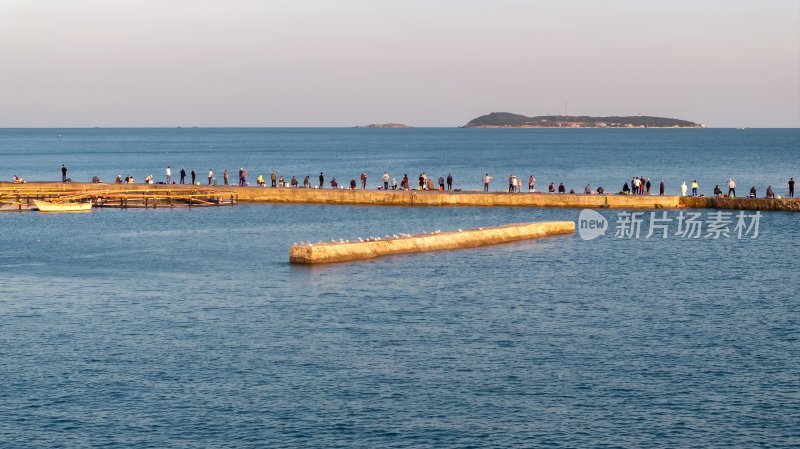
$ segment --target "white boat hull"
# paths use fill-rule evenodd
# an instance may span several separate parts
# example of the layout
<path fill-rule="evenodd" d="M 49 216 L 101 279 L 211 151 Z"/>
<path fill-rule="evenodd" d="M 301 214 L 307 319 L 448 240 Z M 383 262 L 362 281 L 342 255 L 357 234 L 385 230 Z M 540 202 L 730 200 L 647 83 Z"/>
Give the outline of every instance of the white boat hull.
<path fill-rule="evenodd" d="M 92 203 L 89 202 L 85 203 L 56 203 L 39 200 L 34 200 L 34 203 L 37 209 L 41 212 L 87 212 L 92 210 Z"/>

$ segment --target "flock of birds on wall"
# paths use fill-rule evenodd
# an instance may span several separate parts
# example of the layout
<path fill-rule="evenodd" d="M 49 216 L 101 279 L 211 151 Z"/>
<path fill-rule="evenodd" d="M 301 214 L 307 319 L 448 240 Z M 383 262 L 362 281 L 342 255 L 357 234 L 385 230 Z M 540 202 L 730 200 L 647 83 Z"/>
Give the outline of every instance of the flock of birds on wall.
<path fill-rule="evenodd" d="M 409 238 L 422 235 L 436 235 L 441 233 L 441 230 L 438 230 L 429 232 L 424 231 L 420 234 L 414 235 L 404 233 L 389 235 L 382 237 L 370 237 L 365 239 L 359 237 L 357 241 L 360 242 L 373 242 Z M 301 241 L 299 246 L 306 246 L 310 247 L 314 245 L 319 245 L 331 243 L 347 244 L 352 242 L 349 240 L 341 239 L 337 240 L 333 239 L 329 242 L 318 241 L 317 243 L 313 243 L 309 241 Z M 293 246 L 298 246 L 298 242 L 293 242 Z M 457 232 L 463 232 L 463 229 L 458 229 Z M 483 230 L 483 228 L 479 228 L 479 230 Z M 355 239 L 352 243 L 356 243 Z"/>

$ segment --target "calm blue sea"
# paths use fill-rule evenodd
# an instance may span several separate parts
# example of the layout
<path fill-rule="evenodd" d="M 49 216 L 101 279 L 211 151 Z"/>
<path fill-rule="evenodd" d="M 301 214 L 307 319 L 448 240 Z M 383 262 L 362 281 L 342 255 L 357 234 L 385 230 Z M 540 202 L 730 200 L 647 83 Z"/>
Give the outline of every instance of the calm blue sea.
<path fill-rule="evenodd" d="M 108 183 L 118 175 L 132 175 L 141 183 L 148 174 L 162 181 L 168 164 L 176 177 L 181 167 L 198 172 L 198 178 L 204 181 L 209 169 L 214 169 L 221 183 L 223 169 L 228 169 L 234 179 L 240 167 L 247 169 L 253 182 L 259 174 L 268 175 L 273 169 L 285 177 L 310 175 L 313 182 L 322 170 L 328 180 L 349 181 L 365 169 L 370 177 L 370 187 L 377 187 L 384 170 L 400 181 L 405 173 L 414 182 L 422 171 L 437 177 L 452 173 L 457 188 L 468 190 L 480 189 L 483 175 L 487 172 L 495 178 L 492 190 L 505 190 L 511 173 L 526 179 L 533 173 L 540 191 L 552 182 L 581 193 L 587 183 L 614 193 L 635 176 L 650 178 L 655 185 L 664 178 L 668 194 L 680 194 L 679 184 L 697 179 L 703 193 L 711 195 L 714 186 L 733 178 L 741 190 L 755 186 L 761 197 L 769 184 L 780 194 L 785 195 L 789 177 L 800 178 L 800 129 L 577 129 L 573 130 L 545 129 L 222 129 L 180 129 L 0 129 L 0 180 L 8 181 L 15 175 L 30 180 L 61 181 L 60 164 L 66 164 L 71 179 L 88 183 L 95 174 Z"/>
<path fill-rule="evenodd" d="M 515 447 L 794 447 L 800 446 L 800 233 L 797 213 L 763 213 L 757 238 L 684 238 L 673 221 L 669 238 L 614 238 L 620 211 L 600 211 L 612 226 L 605 236 L 588 242 L 570 235 L 478 249 L 392 257 L 317 267 L 289 266 L 288 247 L 293 242 L 465 228 L 535 220 L 577 220 L 580 210 L 503 208 L 395 208 L 301 205 L 240 205 L 235 207 L 183 210 L 101 210 L 79 215 L 0 213 L 0 448 Z M 619 187 L 634 175 L 664 178 L 673 193 L 682 180 L 698 179 L 705 191 L 733 176 L 740 187 L 773 185 L 784 196 L 788 177 L 800 178 L 800 130 L 484 130 L 448 129 L 374 130 L 326 129 L 51 129 L 45 130 L 0 130 L 0 178 L 60 179 L 59 165 L 66 162 L 72 178 L 161 175 L 165 166 L 236 171 L 242 165 L 255 175 L 275 169 L 286 176 L 325 173 L 347 180 L 366 168 L 374 185 L 381 174 L 453 173 L 458 187 L 478 189 L 482 171 L 496 175 L 498 191 L 510 172 L 578 189 L 587 184 Z"/>

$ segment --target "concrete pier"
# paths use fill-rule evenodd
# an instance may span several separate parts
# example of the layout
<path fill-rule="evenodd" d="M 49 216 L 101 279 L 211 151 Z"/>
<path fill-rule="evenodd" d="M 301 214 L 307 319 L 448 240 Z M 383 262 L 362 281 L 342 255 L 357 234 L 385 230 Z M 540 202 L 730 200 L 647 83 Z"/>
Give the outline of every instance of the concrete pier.
<path fill-rule="evenodd" d="M 158 191 L 178 195 L 201 191 L 205 192 L 212 191 L 226 196 L 235 194 L 239 203 L 266 203 L 393 206 L 451 206 L 484 207 L 588 208 L 633 209 L 672 209 L 680 207 L 757 210 L 800 211 L 800 200 L 792 199 L 689 197 L 649 195 L 638 196 L 613 194 L 595 195 L 573 194 L 477 192 L 353 190 L 335 189 L 277 188 L 218 186 L 66 183 L 50 182 L 20 184 L 0 183 L 0 195 L 12 197 L 19 193 L 62 191 L 66 194 L 95 191 L 134 190 Z"/>
<path fill-rule="evenodd" d="M 29 183 L 25 184 L 0 184 L 0 190 L 10 194 L 15 190 L 19 192 L 52 191 L 62 191 L 66 193 L 88 192 L 94 190 L 112 191 L 117 190 L 142 190 L 171 192 L 176 195 L 199 190 L 206 191 L 212 190 L 224 195 L 235 193 L 239 203 L 337 204 L 348 205 L 399 206 L 459 206 L 478 207 L 603 208 L 634 209 L 677 208 L 680 203 L 678 196 L 642 196 L 527 193 L 418 191 L 400 191 L 287 188 L 279 188 L 173 185 L 58 183 Z"/>
<path fill-rule="evenodd" d="M 575 230 L 575 223 L 570 221 L 555 221 L 504 225 L 506 226 L 394 237 L 369 241 L 358 241 L 348 242 L 292 245 L 289 250 L 290 262 L 296 264 L 320 264 L 369 259 L 387 255 L 470 248 L 555 235 L 573 234 Z"/>

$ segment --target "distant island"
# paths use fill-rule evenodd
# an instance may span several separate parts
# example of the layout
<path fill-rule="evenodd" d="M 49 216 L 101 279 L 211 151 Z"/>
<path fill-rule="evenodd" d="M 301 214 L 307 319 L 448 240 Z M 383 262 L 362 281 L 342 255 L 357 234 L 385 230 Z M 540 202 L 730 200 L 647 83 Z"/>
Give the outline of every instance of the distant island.
<path fill-rule="evenodd" d="M 380 124 L 374 123 L 372 124 L 357 126 L 354 128 L 412 128 L 411 126 L 399 123 L 390 123 Z"/>
<path fill-rule="evenodd" d="M 502 112 L 495 112 L 473 119 L 462 128 L 704 128 L 704 125 L 684 120 L 669 118 L 646 116 L 612 116 L 604 117 L 582 116 L 569 116 L 553 115 L 529 117 L 518 114 Z"/>

